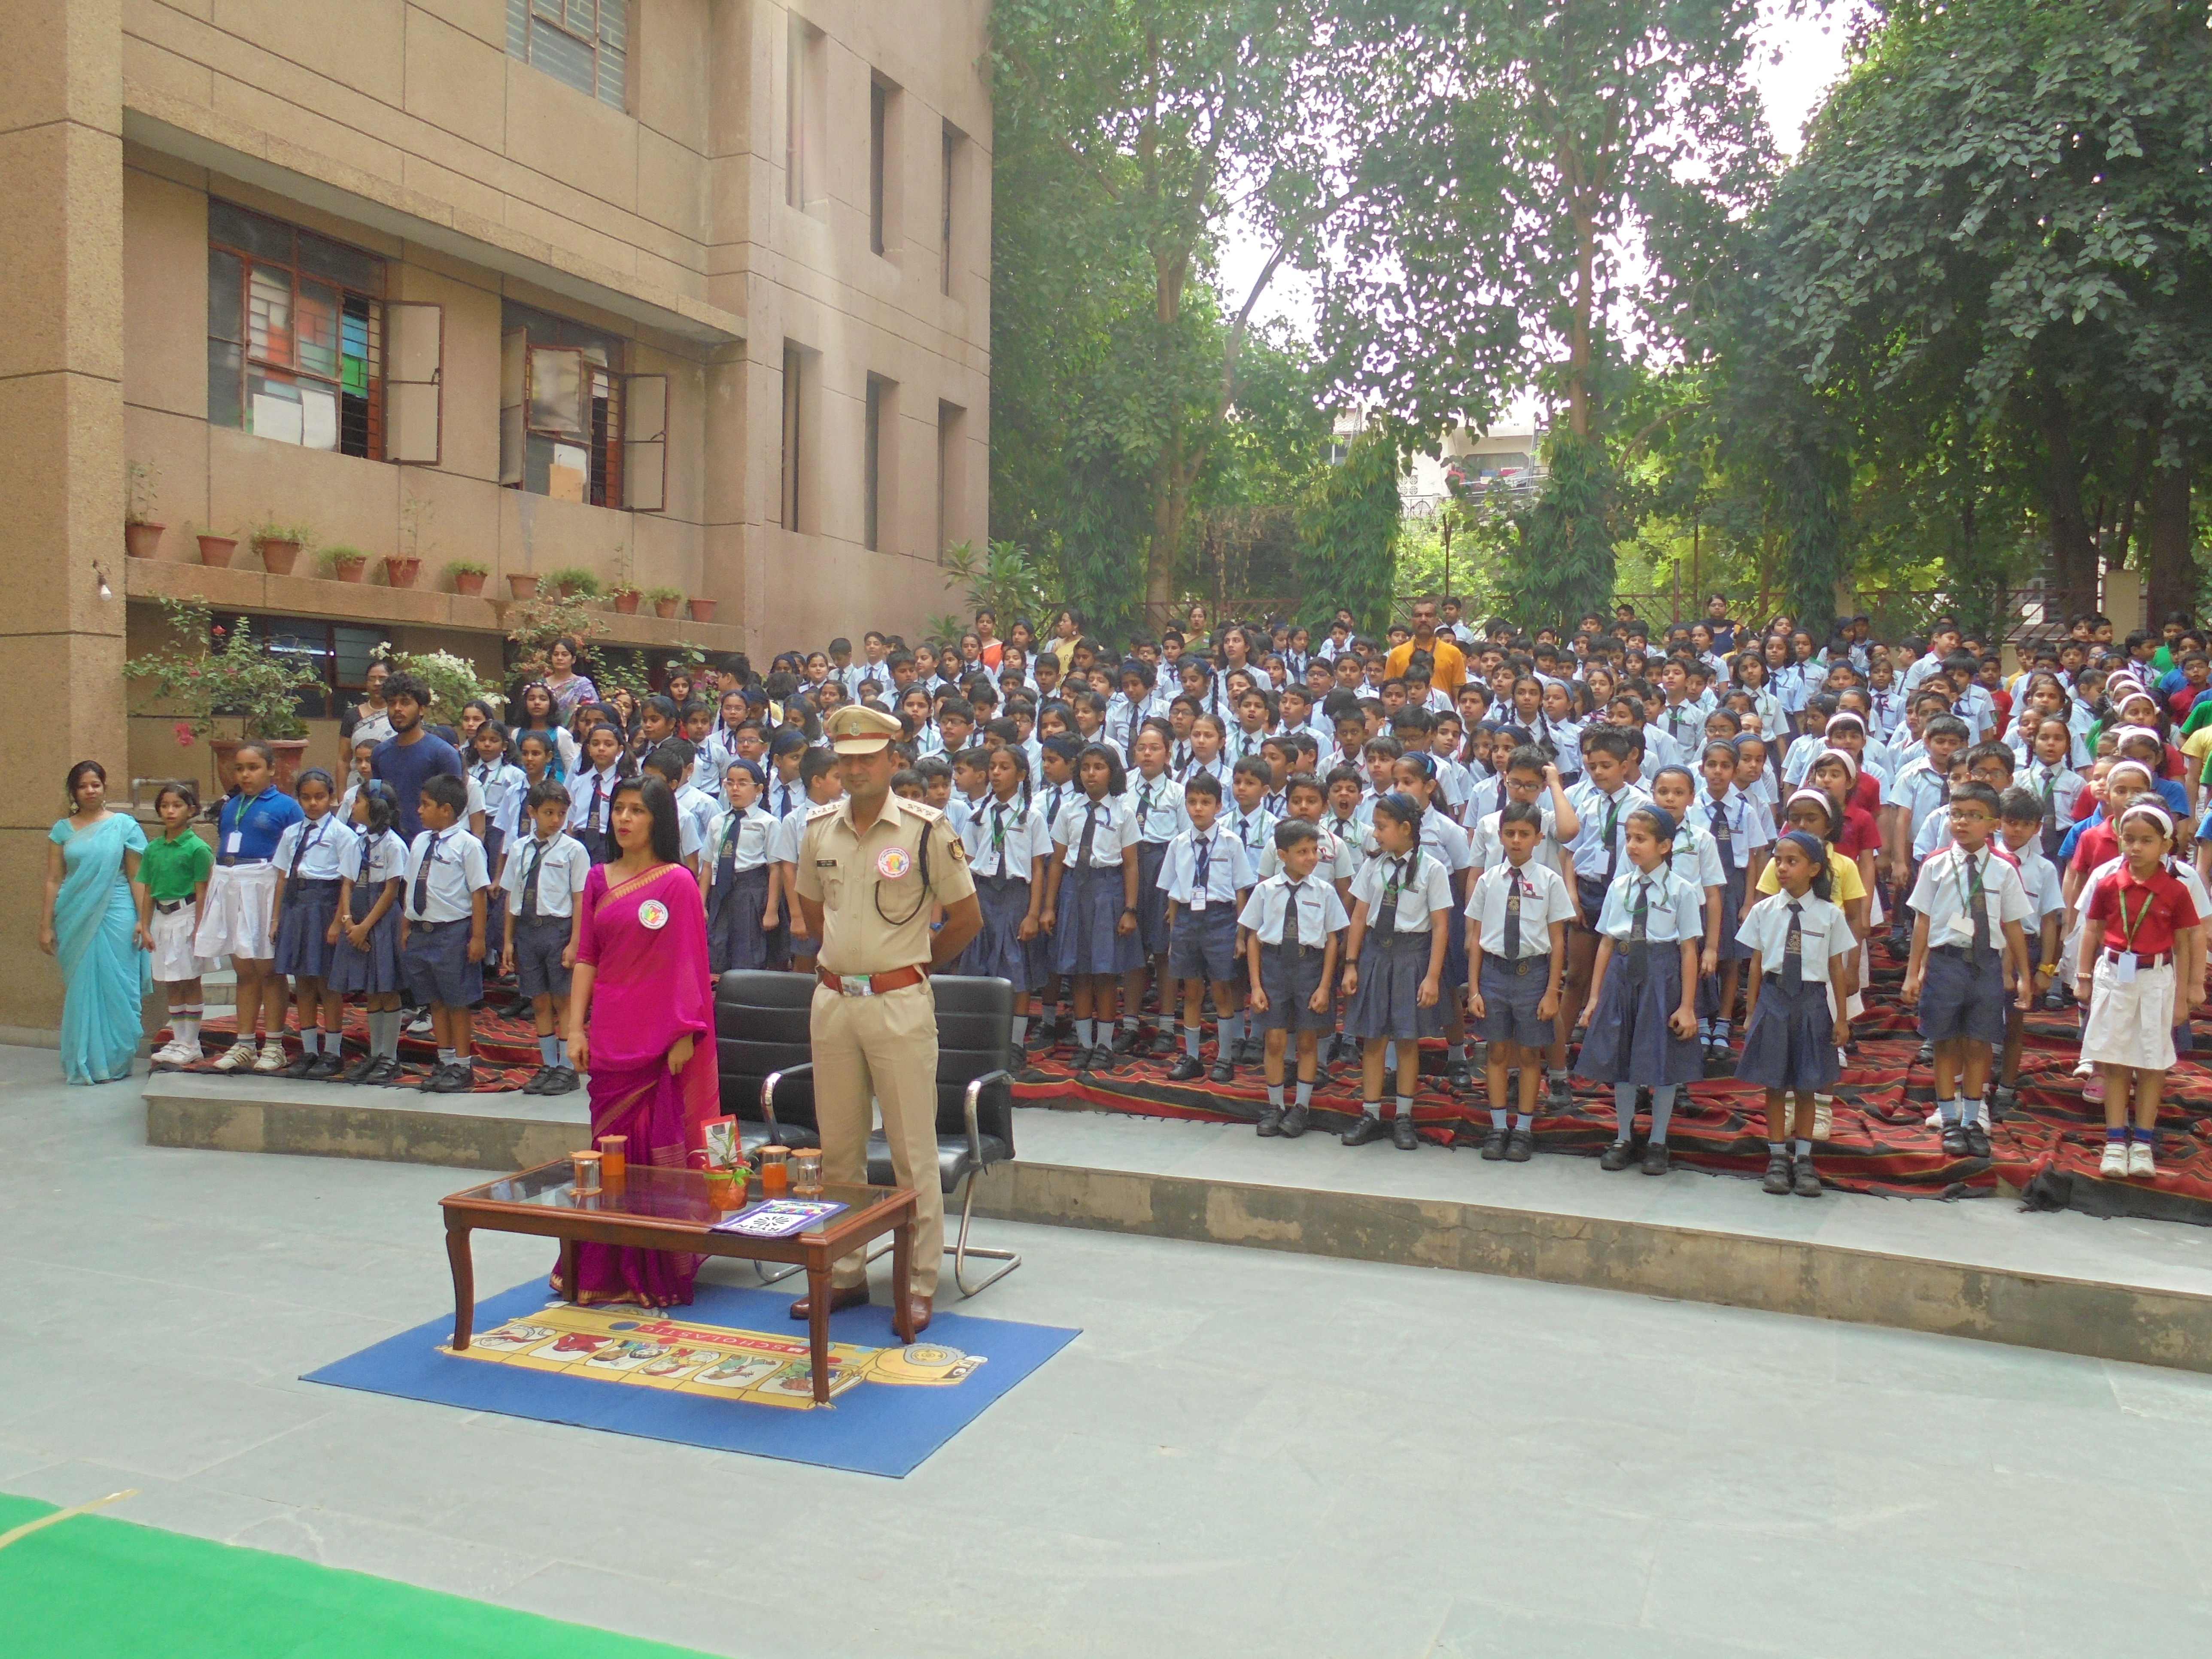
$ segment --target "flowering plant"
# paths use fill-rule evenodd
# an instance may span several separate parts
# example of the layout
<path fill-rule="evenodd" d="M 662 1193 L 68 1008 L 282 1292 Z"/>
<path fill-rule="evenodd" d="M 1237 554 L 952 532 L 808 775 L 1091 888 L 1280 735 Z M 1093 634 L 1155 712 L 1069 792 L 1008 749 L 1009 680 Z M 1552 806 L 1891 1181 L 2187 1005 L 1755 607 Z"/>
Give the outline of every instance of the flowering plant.
<path fill-rule="evenodd" d="M 297 709 L 300 693 L 321 689 L 322 678 L 311 659 L 283 652 L 252 634 L 249 621 L 241 617 L 219 625 L 205 601 L 163 599 L 159 601 L 173 635 L 159 651 L 127 661 L 124 671 L 131 678 L 151 681 L 149 702 L 166 705 L 161 711 L 177 716 L 174 730 L 181 744 L 213 733 L 219 718 L 237 718 L 246 738 L 294 738 L 306 736 L 307 727 Z"/>
<path fill-rule="evenodd" d="M 483 701 L 497 712 L 502 708 L 506 697 L 495 684 L 480 678 L 473 661 L 444 650 L 415 653 L 398 651 L 388 642 L 379 645 L 371 654 L 374 659 L 386 663 L 394 672 L 410 673 L 422 679 L 430 690 L 429 719 L 458 727 L 462 709 L 471 701 Z"/>

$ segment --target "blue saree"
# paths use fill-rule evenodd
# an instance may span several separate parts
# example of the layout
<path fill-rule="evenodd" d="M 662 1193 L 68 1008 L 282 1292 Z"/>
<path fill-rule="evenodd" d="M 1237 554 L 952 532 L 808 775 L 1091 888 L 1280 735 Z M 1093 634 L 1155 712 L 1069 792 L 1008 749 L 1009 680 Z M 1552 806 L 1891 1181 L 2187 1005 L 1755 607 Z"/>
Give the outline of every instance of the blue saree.
<path fill-rule="evenodd" d="M 143 998 L 151 989 L 149 957 L 135 946 L 136 906 L 123 863 L 126 854 L 143 852 L 147 844 L 142 827 L 128 815 L 111 811 L 104 820 L 78 830 L 67 817 L 55 824 L 49 839 L 62 848 L 66 874 L 56 900 L 54 916 L 57 953 L 66 985 L 60 1036 L 63 1071 L 70 1084 L 92 1084 L 128 1078 L 142 1033 Z"/>

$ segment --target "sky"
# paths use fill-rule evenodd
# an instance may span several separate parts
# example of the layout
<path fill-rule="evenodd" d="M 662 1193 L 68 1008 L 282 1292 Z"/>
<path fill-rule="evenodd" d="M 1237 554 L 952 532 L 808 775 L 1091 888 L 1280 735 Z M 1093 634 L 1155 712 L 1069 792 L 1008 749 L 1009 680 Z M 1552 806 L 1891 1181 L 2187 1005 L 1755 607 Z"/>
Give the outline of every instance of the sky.
<path fill-rule="evenodd" d="M 1777 145 L 1785 155 L 1794 156 L 1802 146 L 1802 131 L 1827 90 L 1844 71 L 1844 34 L 1850 7 L 1841 0 L 1823 9 L 1814 0 L 1795 16 L 1786 0 L 1764 0 L 1752 69 Z M 1255 312 L 1255 319 L 1282 320 L 1309 337 L 1313 331 L 1314 283 L 1300 272 L 1283 272 L 1273 278 Z M 1272 250 L 1255 237 L 1231 233 L 1224 249 L 1219 283 L 1232 309 L 1240 305 Z M 1534 418 L 1534 408 L 1516 410 L 1500 427 L 1505 430 Z"/>

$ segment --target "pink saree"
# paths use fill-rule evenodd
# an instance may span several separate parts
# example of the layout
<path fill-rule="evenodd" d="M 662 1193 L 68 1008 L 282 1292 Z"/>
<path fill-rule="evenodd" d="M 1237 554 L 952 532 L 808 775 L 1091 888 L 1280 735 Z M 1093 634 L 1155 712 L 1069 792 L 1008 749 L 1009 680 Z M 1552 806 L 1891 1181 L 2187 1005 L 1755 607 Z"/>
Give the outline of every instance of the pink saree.
<path fill-rule="evenodd" d="M 711 988 L 702 902 L 696 883 L 684 868 L 671 864 L 610 890 L 607 866 L 592 868 L 581 896 L 576 961 L 596 968 L 589 1012 L 589 1091 L 592 1136 L 624 1135 L 629 1161 L 683 1168 L 687 1151 L 703 1146 L 703 1123 L 720 1114 Z M 575 1248 L 578 1302 L 635 1302 L 656 1307 L 690 1304 L 698 1258 L 691 1255 L 582 1243 Z M 696 1038 L 689 1064 L 675 1075 L 666 1067 L 669 1052 L 687 1033 Z"/>

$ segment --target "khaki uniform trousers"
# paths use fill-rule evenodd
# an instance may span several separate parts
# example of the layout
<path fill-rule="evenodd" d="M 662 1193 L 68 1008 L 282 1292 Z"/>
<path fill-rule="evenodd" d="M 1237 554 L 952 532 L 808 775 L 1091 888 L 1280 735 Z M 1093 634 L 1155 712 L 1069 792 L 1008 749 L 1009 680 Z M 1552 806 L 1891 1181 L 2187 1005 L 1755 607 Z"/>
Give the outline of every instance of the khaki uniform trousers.
<path fill-rule="evenodd" d="M 809 1012 L 815 1094 L 825 1179 L 831 1183 L 865 1184 L 871 1093 L 880 1106 L 897 1185 L 915 1190 L 917 1203 L 912 1243 L 911 1295 L 934 1297 L 944 1240 L 944 1199 L 938 1166 L 936 1121 L 939 1042 L 933 990 L 927 981 L 878 995 L 851 998 L 817 984 Z M 834 1264 L 833 1284 L 842 1288 L 866 1282 L 865 1255 L 855 1252 Z"/>

